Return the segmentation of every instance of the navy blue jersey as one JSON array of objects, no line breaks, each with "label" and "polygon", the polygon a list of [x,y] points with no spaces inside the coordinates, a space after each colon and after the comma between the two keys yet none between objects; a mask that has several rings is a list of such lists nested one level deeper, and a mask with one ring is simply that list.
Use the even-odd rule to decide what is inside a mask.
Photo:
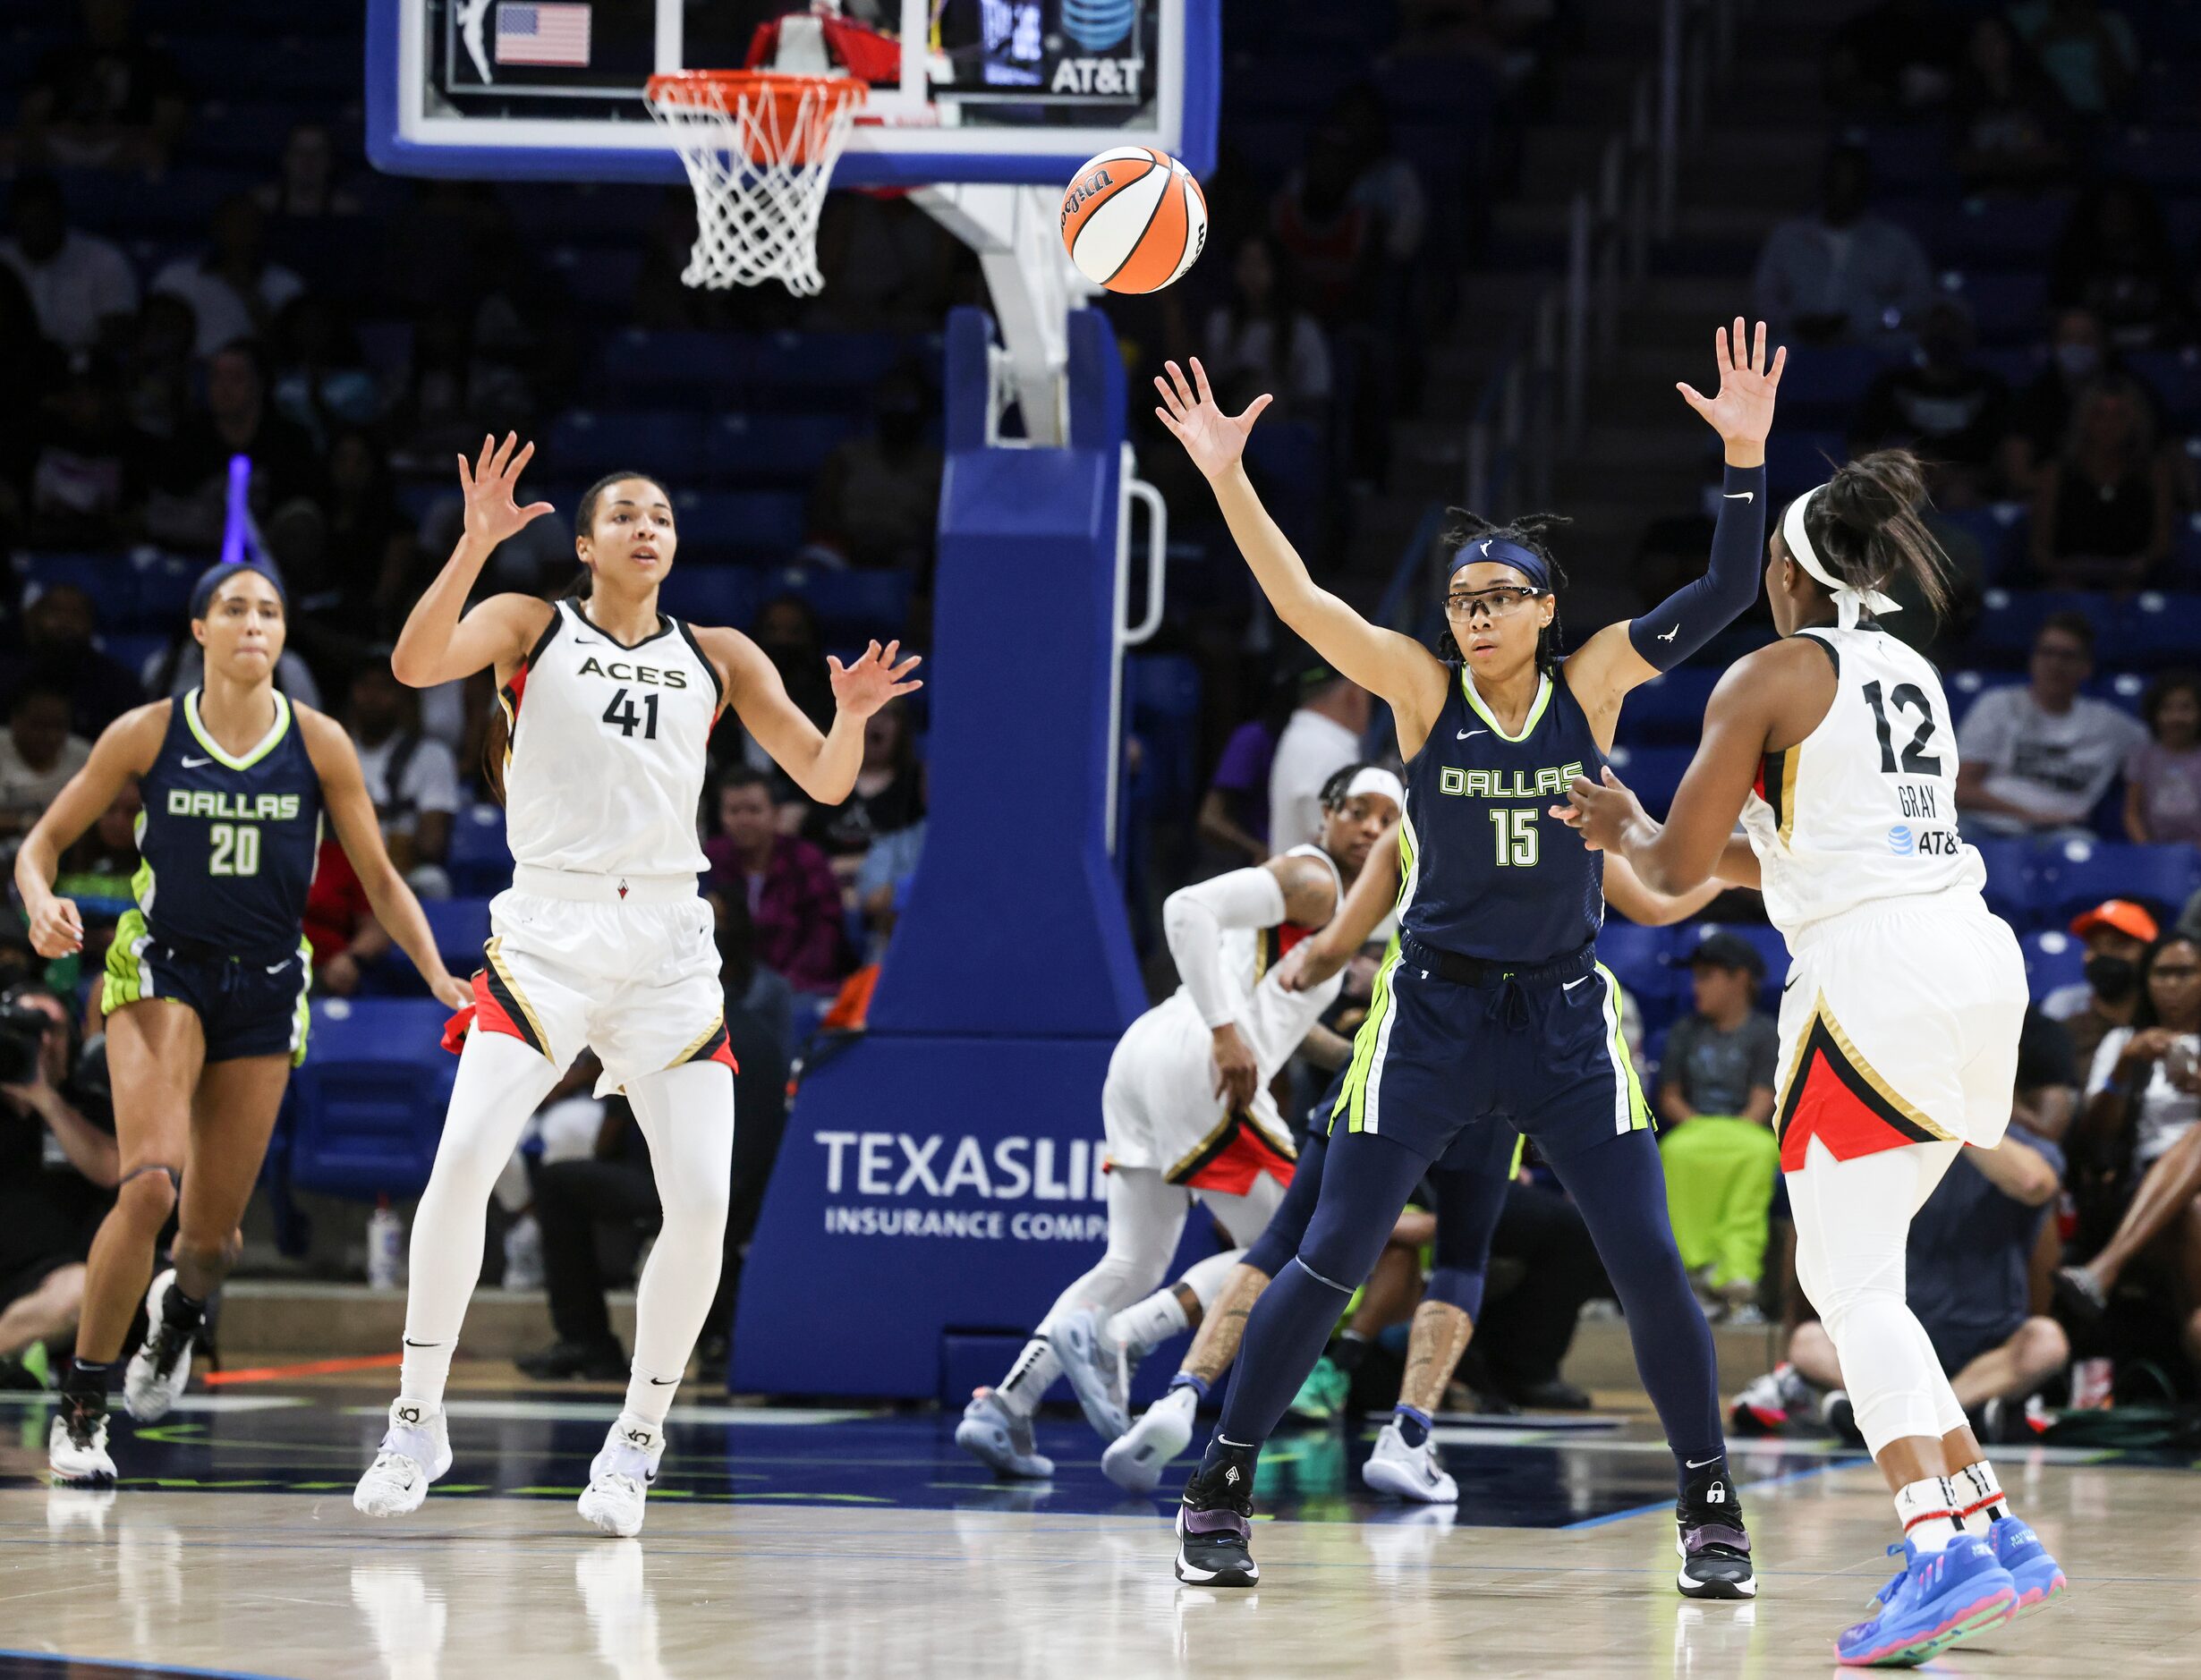
[{"label": "navy blue jersey", "polygon": [[277,957],[296,953],[319,846],[322,808],[319,781],[286,697],[275,691],[276,720],[266,738],[240,758],[225,753],[200,722],[196,688],[175,700],[158,756],[140,784],[142,805],[137,833],[142,864],[132,884],[139,907],[157,940],[208,946],[230,955]]},{"label": "navy blue jersey", "polygon": [[1449,663],[1448,699],[1427,740],[1406,770],[1406,808],[1402,829],[1402,926],[1409,933],[1440,950],[1526,967],[1551,961],[1595,939],[1603,914],[1602,856],[1587,849],[1575,831],[1546,813],[1576,775],[1596,778],[1605,761],[1586,717],[1560,675],[1544,676],[1525,725],[1517,736],[1507,736],[1476,693],[1465,666]]}]

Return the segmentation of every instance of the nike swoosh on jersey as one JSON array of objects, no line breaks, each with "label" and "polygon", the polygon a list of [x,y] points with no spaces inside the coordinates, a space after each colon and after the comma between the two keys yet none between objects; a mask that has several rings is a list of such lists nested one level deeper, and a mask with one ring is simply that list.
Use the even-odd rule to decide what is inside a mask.
[{"label": "nike swoosh on jersey", "polygon": [[1741,499],[1746,502],[1754,500],[1755,493],[1746,491],[1739,493],[1725,493],[1722,499]]},{"label": "nike swoosh on jersey", "polygon": [[1574,981],[1567,982],[1562,985],[1562,991],[1569,991],[1586,982],[1589,977],[1585,976],[1579,978]]},{"label": "nike swoosh on jersey", "polygon": [[1489,730],[1479,729],[1471,731],[1460,731],[1456,733],[1456,740],[1463,741],[1481,735],[1488,734]]},{"label": "nike swoosh on jersey", "polygon": [[211,757],[192,758],[186,756],[179,759],[180,768],[188,768],[202,767],[213,763]]}]

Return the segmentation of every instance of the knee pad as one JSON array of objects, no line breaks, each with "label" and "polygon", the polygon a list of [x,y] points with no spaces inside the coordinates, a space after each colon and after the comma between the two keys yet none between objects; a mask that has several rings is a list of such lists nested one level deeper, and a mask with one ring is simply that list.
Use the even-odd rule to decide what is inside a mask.
[{"label": "knee pad", "polygon": [[1478,1317],[1483,1295],[1486,1276],[1484,1270],[1440,1265],[1432,1269],[1426,1281],[1424,1298],[1455,1307],[1473,1320]]}]

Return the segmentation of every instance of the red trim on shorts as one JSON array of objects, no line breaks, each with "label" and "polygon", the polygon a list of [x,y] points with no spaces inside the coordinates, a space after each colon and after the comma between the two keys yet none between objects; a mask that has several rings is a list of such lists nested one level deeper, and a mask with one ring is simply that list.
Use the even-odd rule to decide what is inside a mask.
[{"label": "red trim on shorts", "polygon": [[1811,1139],[1817,1136],[1837,1160],[1845,1161],[1935,1139],[1891,1106],[1848,1062],[1823,1020],[1814,1018],[1806,1044],[1802,1066],[1776,1119],[1781,1171],[1801,1171]]},{"label": "red trim on shorts", "polygon": [[477,1030],[505,1034],[517,1039],[540,1053],[547,1053],[532,1034],[524,1019],[511,1006],[502,984],[489,970],[477,971],[472,979],[474,996],[473,1025]]},{"label": "red trim on shorts", "polygon": [[1173,1182],[1194,1188],[1209,1189],[1236,1195],[1246,1194],[1263,1174],[1287,1186],[1291,1181],[1296,1162],[1279,1151],[1244,1115],[1236,1115],[1220,1138],[1190,1169],[1177,1175]]}]

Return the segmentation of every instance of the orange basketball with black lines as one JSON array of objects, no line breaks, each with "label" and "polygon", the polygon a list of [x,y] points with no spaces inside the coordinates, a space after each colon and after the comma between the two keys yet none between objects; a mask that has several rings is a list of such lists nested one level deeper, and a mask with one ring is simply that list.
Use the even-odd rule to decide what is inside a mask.
[{"label": "orange basketball with black lines", "polygon": [[1208,219],[1204,196],[1192,174],[1166,154],[1151,148],[1126,146],[1098,154],[1079,169],[1063,195],[1061,236],[1074,264],[1093,284],[1116,293],[1143,293],[1157,291],[1178,279],[1198,258],[1204,244]]}]

